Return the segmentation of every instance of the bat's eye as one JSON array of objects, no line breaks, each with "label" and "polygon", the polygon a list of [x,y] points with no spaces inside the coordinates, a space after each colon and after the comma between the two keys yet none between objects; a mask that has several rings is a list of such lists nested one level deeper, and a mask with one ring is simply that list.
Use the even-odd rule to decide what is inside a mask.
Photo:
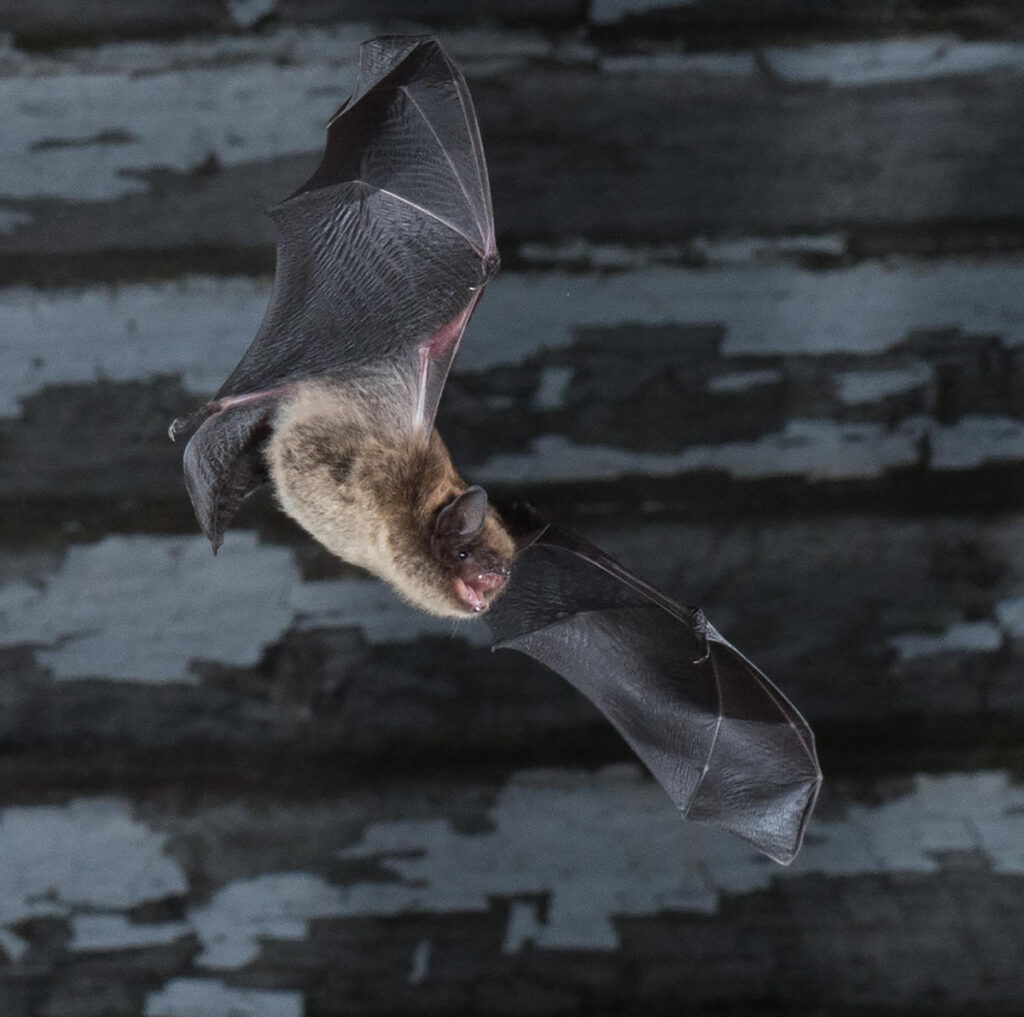
[{"label": "bat's eye", "polygon": [[469,554],[468,548],[462,547],[457,552],[457,556],[460,560],[464,560],[468,558]]}]

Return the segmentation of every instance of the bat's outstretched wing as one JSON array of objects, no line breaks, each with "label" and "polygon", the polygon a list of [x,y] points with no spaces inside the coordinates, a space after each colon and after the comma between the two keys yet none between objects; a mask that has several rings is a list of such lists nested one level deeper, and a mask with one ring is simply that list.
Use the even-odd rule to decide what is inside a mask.
[{"label": "bat's outstretched wing", "polygon": [[362,46],[356,92],[328,124],[326,149],[317,171],[296,193],[269,212],[278,228],[277,267],[269,304],[255,340],[213,400],[197,413],[172,424],[172,436],[204,421],[185,452],[186,477],[199,522],[216,547],[240,502],[266,478],[256,449],[277,398],[296,380],[345,375],[381,367],[407,374],[415,398],[395,412],[428,436],[448,370],[482,289],[497,267],[489,184],[475,114],[465,81],[433,37],[382,37]]},{"label": "bat's outstretched wing", "polygon": [[519,649],[557,671],[587,697],[608,717],[687,818],[718,825],[744,838],[779,863],[788,864],[797,853],[822,780],[810,727],[782,693],[708,623],[699,609],[678,605],[620,566],[615,560],[569,531],[547,525],[519,554],[508,588],[485,616],[494,634],[496,647]]}]

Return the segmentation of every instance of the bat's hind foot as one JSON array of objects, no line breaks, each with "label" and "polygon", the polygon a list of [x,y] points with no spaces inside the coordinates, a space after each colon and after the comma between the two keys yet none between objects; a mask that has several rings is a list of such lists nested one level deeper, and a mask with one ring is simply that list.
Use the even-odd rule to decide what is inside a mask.
[{"label": "bat's hind foot", "polygon": [[180,436],[193,430],[214,413],[219,411],[219,406],[215,403],[208,403],[198,410],[188,415],[175,418],[171,423],[168,429],[169,438],[174,441]]},{"label": "bat's hind foot", "polygon": [[178,417],[172,421],[168,429],[168,436],[171,441],[175,441],[178,435],[185,433],[189,428],[190,417]]}]

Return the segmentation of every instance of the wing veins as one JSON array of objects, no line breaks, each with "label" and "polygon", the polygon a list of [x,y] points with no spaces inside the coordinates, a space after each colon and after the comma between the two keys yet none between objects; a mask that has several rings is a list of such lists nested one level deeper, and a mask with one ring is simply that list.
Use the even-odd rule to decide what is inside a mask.
[{"label": "wing veins", "polygon": [[[792,730],[809,760],[815,759],[812,743],[806,736],[808,732],[806,720],[780,689],[736,648],[719,634],[705,617],[704,624],[715,634],[711,637],[705,630],[705,640],[721,643],[743,660],[753,674],[759,686],[771,700],[788,727]],[[636,576],[598,549],[591,549],[589,556],[576,548],[567,548],[646,597],[673,617],[687,624],[693,625],[693,620],[685,618],[680,612],[680,606],[645,581]],[[720,680],[716,668],[715,673],[716,689],[719,699],[719,720],[715,738],[716,742],[722,719],[722,694]]]},{"label": "wing veins", "polygon": [[[716,632],[717,637],[714,641],[726,646],[742,659],[754,672],[753,676],[762,690],[770,699],[782,715],[804,749],[808,759],[814,760],[815,756],[810,742],[806,739],[805,734],[809,732],[805,719],[780,689],[739,651]],[[800,718],[803,723],[799,724],[793,715]]]},{"label": "wing veins", "polygon": [[[485,157],[479,130],[479,125],[466,82],[461,76],[448,56],[444,53],[444,58],[456,83],[456,91],[466,124],[469,131],[471,145],[477,170],[477,175],[482,194],[490,195],[490,186]],[[493,213],[487,220],[486,240],[490,248],[494,246]]]},{"label": "wing veins", "polygon": [[[414,107],[435,140],[441,153],[448,164],[466,200],[467,206],[470,210],[474,223],[482,235],[487,239],[487,233],[477,216],[473,201],[447,150],[441,140],[434,127],[406,85],[400,87]],[[463,111],[465,116],[465,108],[463,104]],[[470,142],[472,148],[472,136]]]},{"label": "wing veins", "polygon": [[417,203],[397,193],[364,180],[358,179],[352,182],[361,184],[381,194],[392,198],[418,211],[442,224],[464,239],[472,247],[475,252],[480,253],[476,243],[461,229],[445,218]]},{"label": "wing veins", "polygon": [[718,672],[710,658],[710,653],[707,661],[711,664],[714,675],[715,689],[718,703],[715,727],[710,746],[703,764],[701,774],[690,796],[684,816],[688,816],[694,801],[709,773],[724,719],[723,698],[721,682]]}]

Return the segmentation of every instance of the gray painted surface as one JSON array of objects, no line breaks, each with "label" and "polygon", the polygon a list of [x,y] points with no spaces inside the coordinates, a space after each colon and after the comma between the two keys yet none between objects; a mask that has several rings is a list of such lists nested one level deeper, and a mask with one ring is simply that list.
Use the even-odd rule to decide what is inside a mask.
[{"label": "gray painted surface", "polygon": [[[1019,176],[1024,132],[1024,46],[1018,42],[967,43],[942,36],[916,42],[844,43],[823,49],[775,48],[742,58],[604,58],[598,50],[564,50],[527,35],[524,47],[463,34],[452,39],[469,72],[489,156],[497,219],[503,235],[524,238],[572,236],[670,241],[706,234],[852,230],[859,242],[913,250],[940,245],[949,227],[1016,244],[1022,216]],[[272,241],[269,222],[257,213],[293,191],[315,166],[324,122],[349,92],[356,41],[368,28],[293,33],[258,44],[165,44],[153,54],[107,46],[101,59],[62,54],[11,61],[0,83],[13,110],[6,180],[0,181],[0,201],[6,212],[0,251],[12,272],[48,273],[40,255],[61,256],[61,271],[97,272],[89,253],[141,249],[184,268],[207,247],[227,265]]]},{"label": "gray painted surface", "polygon": [[[1018,1013],[1024,996],[1021,732],[1024,629],[1021,166],[1024,155],[1024,57],[1016,3],[810,4],[657,3],[394,5],[196,2],[187,4],[8,4],[14,38],[0,52],[6,154],[0,173],[0,1011],[7,1017],[329,1017],[334,1014],[777,1013]],[[440,426],[465,473],[502,495],[525,494],[678,599],[695,603],[799,703],[816,725],[828,783],[801,857],[783,871],[723,835],[685,824],[597,713],[561,680],[511,653],[490,654],[481,628],[434,623],[309,543],[260,495],[214,559],[194,527],[166,423],[214,390],[254,333],[270,281],[272,235],[260,210],[293,189],[315,162],[323,122],[349,90],[362,19],[434,18],[472,83],[490,158],[504,268],[475,317],[442,406]]]}]

